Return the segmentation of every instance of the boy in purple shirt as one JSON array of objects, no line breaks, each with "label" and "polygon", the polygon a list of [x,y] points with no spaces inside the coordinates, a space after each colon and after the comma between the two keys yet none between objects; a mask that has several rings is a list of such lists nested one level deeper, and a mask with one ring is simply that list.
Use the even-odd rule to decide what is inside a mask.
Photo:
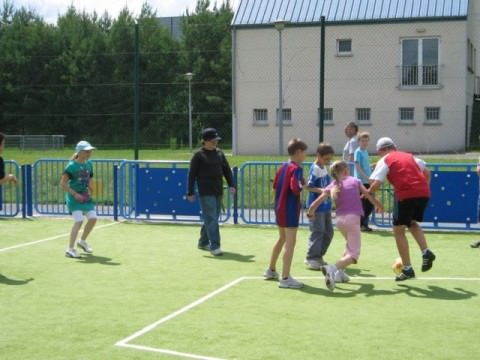
[{"label": "boy in purple shirt", "polygon": [[341,259],[337,261],[335,265],[327,265],[322,268],[325,278],[326,287],[333,291],[335,287],[335,282],[346,282],[350,281],[344,270],[347,266],[357,263],[360,253],[361,244],[360,227],[360,219],[363,214],[363,209],[360,196],[362,193],[377,209],[382,210],[382,204],[370,195],[368,191],[362,184],[360,180],[350,176],[348,166],[345,161],[335,161],[331,167],[331,174],[334,181],[327,186],[322,194],[310,205],[307,215],[310,218],[315,216],[315,209],[325,200],[330,196],[336,203],[336,227],[342,234],[346,240],[346,248],[344,254]]}]

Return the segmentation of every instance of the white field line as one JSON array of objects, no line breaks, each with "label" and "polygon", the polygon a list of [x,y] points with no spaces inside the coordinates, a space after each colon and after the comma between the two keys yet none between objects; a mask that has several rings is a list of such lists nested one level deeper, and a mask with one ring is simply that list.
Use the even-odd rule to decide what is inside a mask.
[{"label": "white field line", "polygon": [[[0,248],[0,253],[3,252],[16,249],[30,246],[50,241],[58,239],[63,237],[70,236],[70,233],[65,233],[63,234],[62,234],[47,238],[34,241],[20,244],[17,245],[4,248]],[[115,225],[119,223],[120,222],[113,222],[113,223],[102,225],[97,226],[93,229],[99,229]]]},{"label": "white field line", "polygon": [[202,304],[213,297],[225,291],[231,287],[237,284],[245,279],[245,277],[241,277],[237,279],[210,293],[182,308],[159,320],[147,326],[124,339],[117,342],[116,345],[121,346],[129,342],[134,339],[143,335],[149,332],[164,323],[188,311],[197,306]]},{"label": "white field line", "polygon": [[203,356],[201,355],[186,353],[179,352],[166,349],[162,349],[145,346],[130,344],[116,344],[117,346],[122,347],[130,348],[138,350],[166,354],[181,357],[192,359],[211,360],[223,360],[220,358]]},{"label": "white field line", "polygon": [[[244,276],[234,280],[220,288],[195,301],[184,307],[147,326],[124,339],[117,342],[115,345],[121,347],[130,348],[138,350],[166,354],[190,359],[213,360],[223,360],[218,358],[188,353],[184,353],[171,350],[151,347],[141,345],[129,344],[129,342],[153,330],[162,324],[204,303],[215,296],[220,294],[232,287],[245,280],[263,280],[263,277],[259,276]],[[423,280],[427,281],[431,280],[444,281],[452,280],[457,281],[480,281],[480,278],[445,277],[423,277],[414,279],[408,281],[408,283],[415,280]],[[354,281],[357,280],[364,281],[377,280],[388,280],[392,281],[394,278],[393,276],[385,277],[373,277],[351,276],[350,279]],[[324,279],[324,276],[305,276],[296,278],[304,280],[315,279]]]}]

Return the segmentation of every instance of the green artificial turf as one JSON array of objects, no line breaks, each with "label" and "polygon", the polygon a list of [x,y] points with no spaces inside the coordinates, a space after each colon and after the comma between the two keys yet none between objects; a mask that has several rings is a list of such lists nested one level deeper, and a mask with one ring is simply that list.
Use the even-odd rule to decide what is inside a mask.
[{"label": "green artificial turf", "polygon": [[[199,225],[184,225],[99,222],[90,239],[95,254],[85,255],[79,260],[63,257],[72,220],[41,218],[33,220],[0,220],[0,359],[178,359],[182,357],[145,350],[172,351],[206,358],[237,359],[473,359],[478,356],[478,321],[480,313],[478,260],[480,249],[470,249],[469,244],[480,237],[474,233],[427,233],[429,244],[438,257],[429,273],[420,272],[421,257],[415,243],[410,241],[413,262],[418,279],[395,284],[391,264],[398,255],[390,232],[363,234],[361,262],[347,271],[352,278],[350,283],[338,285],[334,292],[327,290],[320,272],[306,269],[303,263],[309,230],[301,227],[291,273],[307,284],[302,290],[279,289],[276,282],[261,279],[277,234],[275,227],[227,225],[221,227],[223,256],[215,257],[196,248]],[[146,349],[118,347],[115,343],[183,308],[183,312],[127,343]],[[332,263],[343,253],[344,241],[337,232],[325,259]],[[237,283],[213,296],[214,292],[242,277]],[[40,240],[45,241],[7,250],[7,248]]]}]

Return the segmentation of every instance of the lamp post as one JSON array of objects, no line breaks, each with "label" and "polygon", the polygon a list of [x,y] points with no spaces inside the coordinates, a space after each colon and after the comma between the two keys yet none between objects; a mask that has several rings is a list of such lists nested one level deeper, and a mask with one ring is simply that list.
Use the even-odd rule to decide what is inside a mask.
[{"label": "lamp post", "polygon": [[192,108],[191,89],[191,81],[193,77],[194,73],[189,72],[185,74],[184,75],[188,82],[189,98],[188,103],[189,123],[189,147],[190,153],[192,150]]},{"label": "lamp post", "polygon": [[278,107],[278,112],[277,117],[278,121],[279,155],[283,155],[283,146],[284,148],[283,139],[283,91],[282,86],[283,88],[282,81],[282,32],[285,28],[287,21],[280,19],[273,21],[274,25],[279,34],[279,40],[278,71],[278,90],[279,94]]}]

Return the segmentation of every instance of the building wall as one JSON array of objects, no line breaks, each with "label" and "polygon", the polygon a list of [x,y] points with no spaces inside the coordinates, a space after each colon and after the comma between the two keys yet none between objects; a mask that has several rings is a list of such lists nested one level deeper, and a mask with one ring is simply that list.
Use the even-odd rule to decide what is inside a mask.
[{"label": "building wall", "polygon": [[[465,134],[466,85],[466,21],[452,21],[447,22],[428,22],[360,25],[331,25],[326,27],[325,94],[325,108],[333,108],[333,125],[325,126],[324,140],[332,144],[336,152],[340,153],[346,140],[343,133],[344,124],[355,119],[355,108],[371,108],[371,124],[360,126],[360,130],[370,131],[372,140],[370,150],[374,151],[374,141],[381,136],[392,136],[400,148],[419,152],[463,151]],[[234,89],[236,132],[236,153],[241,154],[279,154],[278,128],[275,124],[275,112],[278,105],[278,32],[273,28],[239,28],[234,32],[236,47],[234,51],[235,60]],[[319,104],[319,49],[320,27],[288,27],[282,32],[284,101],[283,108],[292,108],[292,126],[284,126],[284,144],[292,137],[299,137],[305,140],[313,153],[318,141],[317,111]],[[440,80],[441,88],[433,90],[400,90],[401,37],[440,37]],[[425,106],[441,108],[441,125],[424,125],[424,110]],[[415,125],[399,125],[399,107],[415,107]],[[267,126],[254,126],[252,113],[255,108],[268,108],[269,120]],[[336,56],[336,39],[352,39],[352,56]]]}]

